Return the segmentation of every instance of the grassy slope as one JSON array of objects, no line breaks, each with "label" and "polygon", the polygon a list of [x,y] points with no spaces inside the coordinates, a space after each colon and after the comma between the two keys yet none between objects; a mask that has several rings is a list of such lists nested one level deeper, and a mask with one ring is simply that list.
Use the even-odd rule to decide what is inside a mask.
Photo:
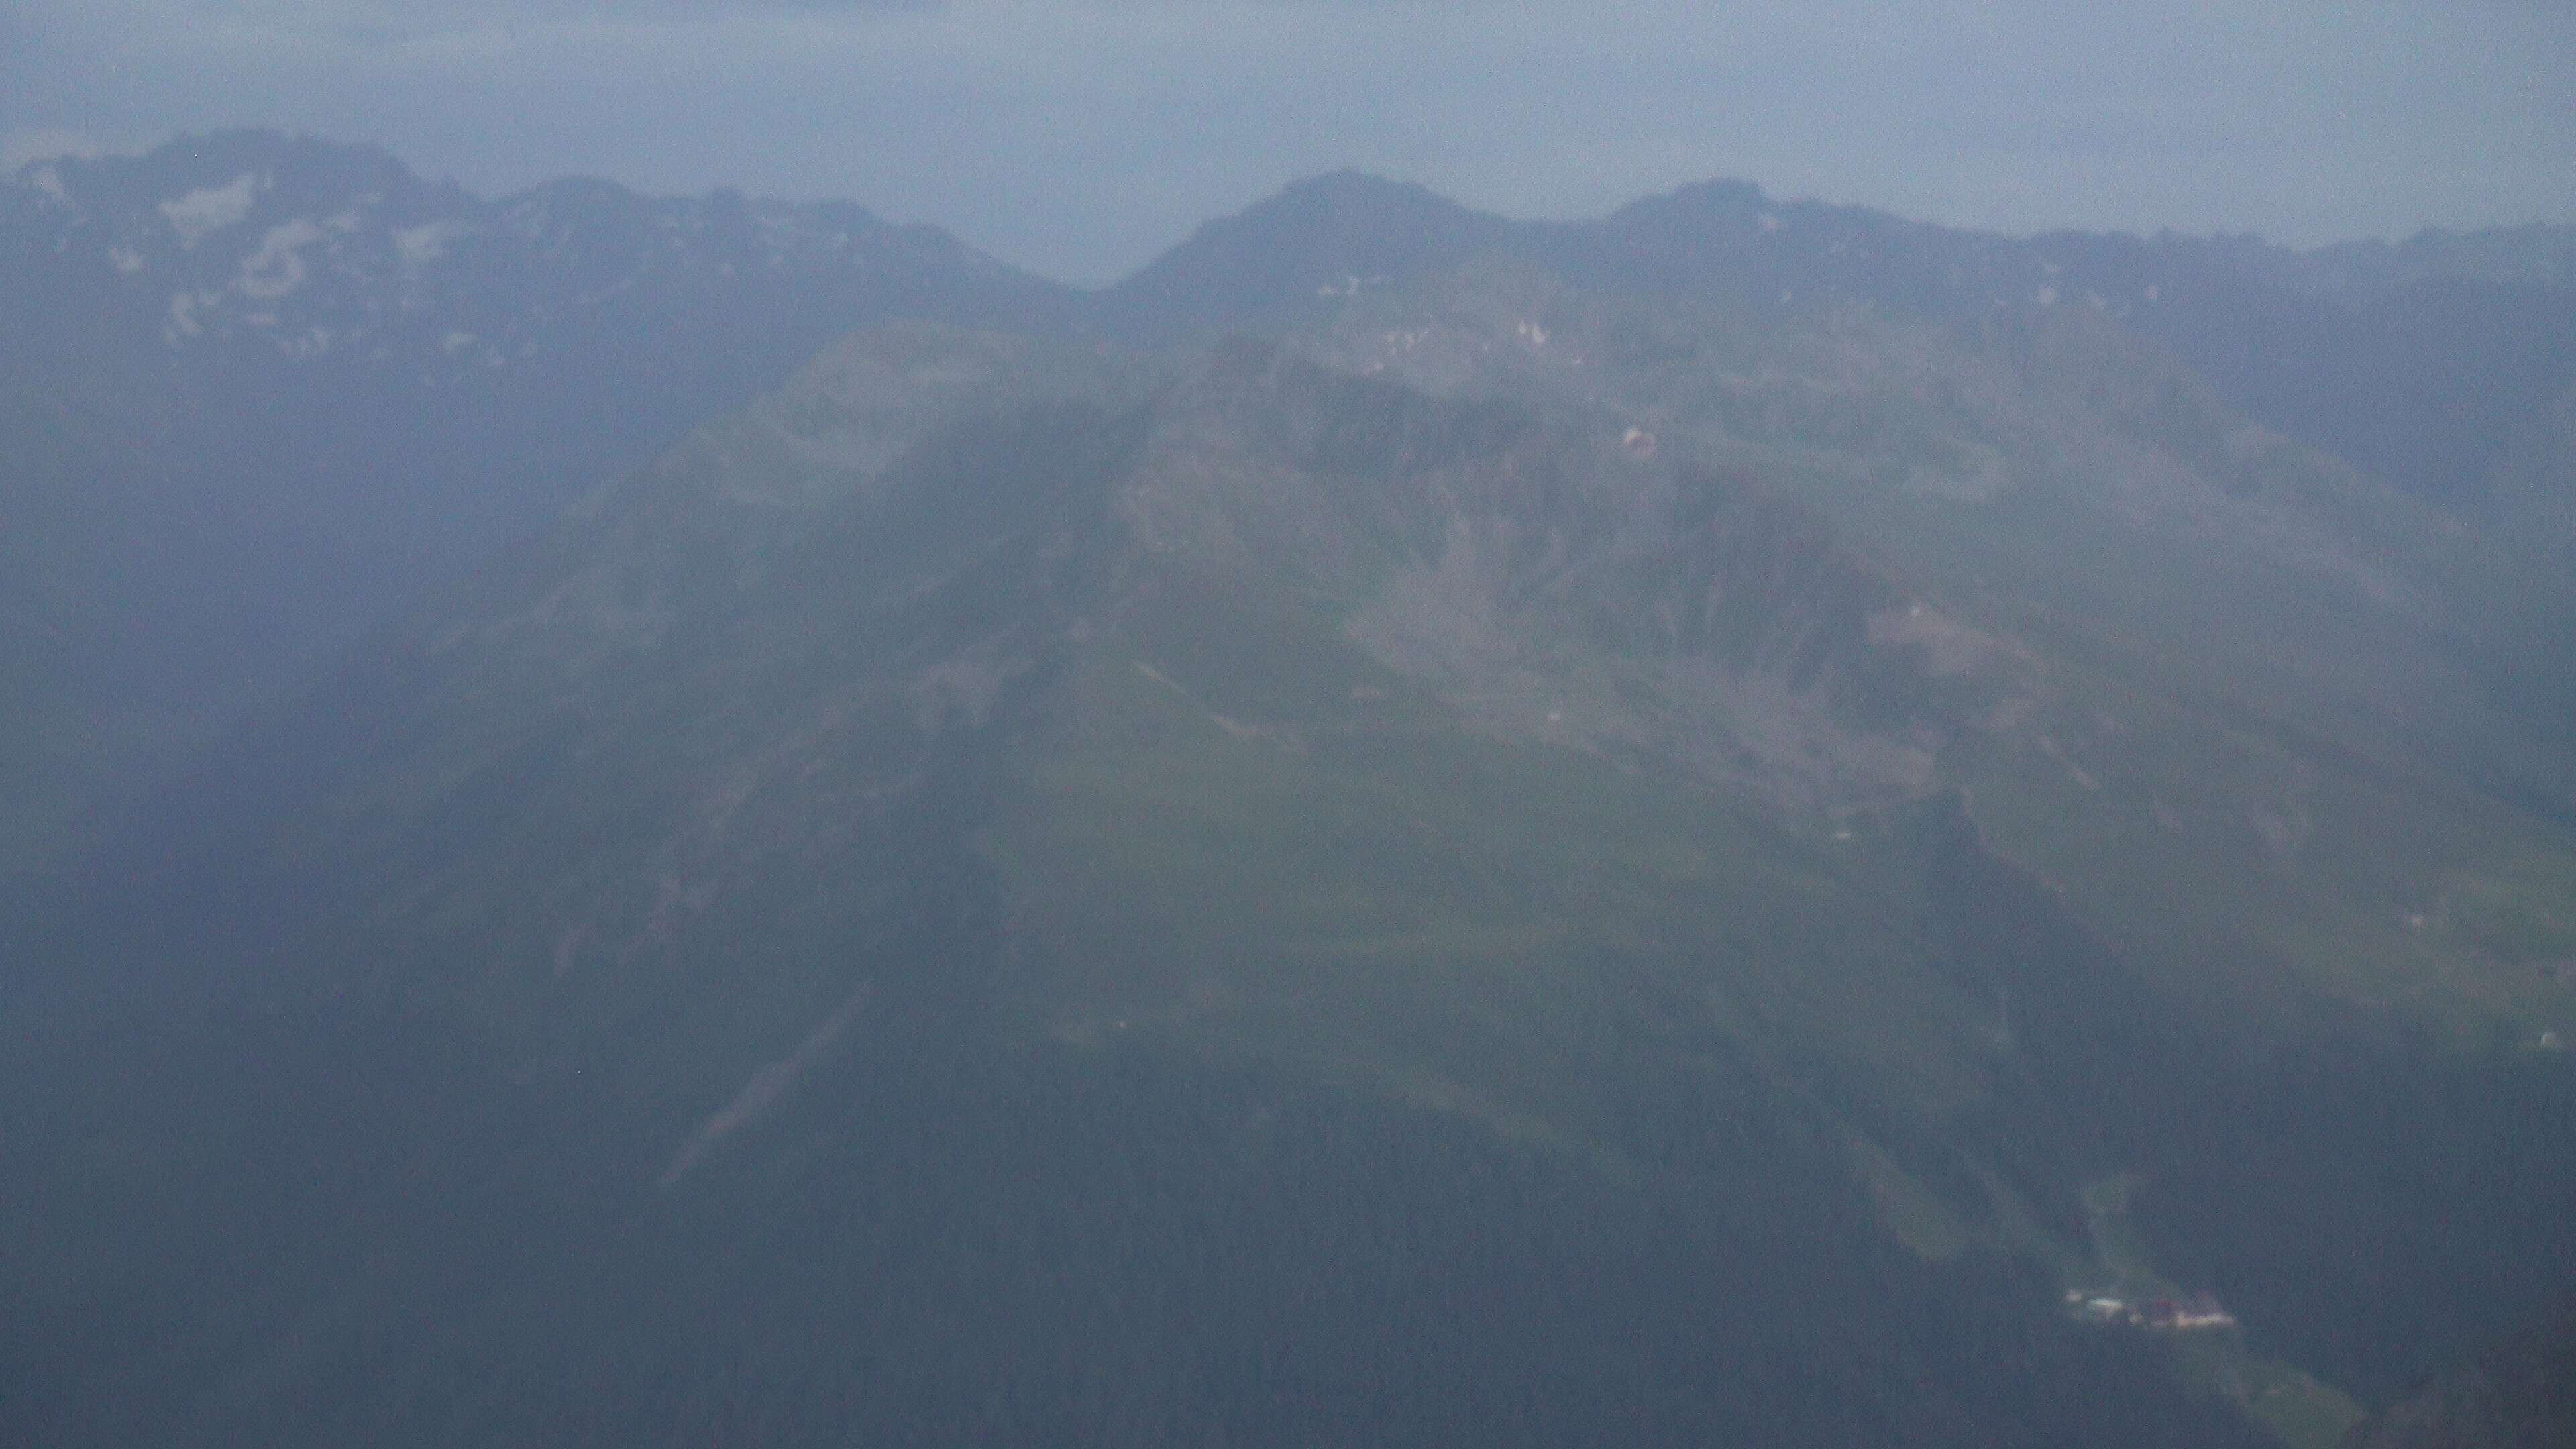
[{"label": "grassy slope", "polygon": [[[2149,1443],[2240,1433],[2177,1404],[2157,1350],[2057,1322],[2054,1297],[2111,1258],[2083,1189],[2138,1173],[2132,1265],[2236,1299],[2255,1349],[2374,1395],[2561,1241],[2553,1141],[2520,1124],[2574,1121],[2558,1061],[2423,1044],[2407,1024],[2541,1021],[2489,966],[2555,941],[2563,846],[2487,793],[2188,670],[2154,629],[2106,635],[2067,600],[2014,612],[2036,558],[2092,584],[2119,554],[2081,510],[1962,517],[1882,491],[1837,495],[1816,448],[1757,445],[1948,611],[2030,643],[2050,661],[2032,728],[1961,733],[1943,767],[1965,789],[1827,830],[1789,823],[1644,759],[1582,752],[1479,725],[1347,641],[1344,612],[1386,573],[1364,553],[1419,544],[1417,519],[1366,520],[1357,553],[1302,570],[1140,548],[1103,500],[1140,454],[1134,415],[1095,403],[927,437],[880,490],[799,447],[834,435],[831,407],[710,437],[439,627],[360,664],[320,723],[348,772],[247,867],[251,883],[344,903],[293,934],[189,941],[197,960],[275,973],[261,1008],[77,1106],[19,1083],[48,1178],[15,1270],[29,1321],[173,1347],[71,1377],[124,1400],[129,1425],[368,1437],[577,1431],[552,1383],[590,1374],[627,1387],[583,1432],[983,1434],[1565,1438],[1570,1431],[1969,1443],[2126,1431]],[[1374,469],[1517,446],[1481,412],[1445,433],[1383,391],[1322,455],[1363,502]],[[1865,428],[1836,446],[1891,473],[1915,431]],[[1240,506],[1291,510],[1297,469],[1273,456]],[[2421,1000],[2390,1019],[2348,1008],[2395,979]],[[2436,1194],[2482,1241],[2446,1251]],[[1976,554],[2007,523],[2021,554]],[[338,1184],[281,1204],[282,1180]]]},{"label": "grassy slope", "polygon": [[[2556,1148],[2520,1131],[2569,1088],[2565,1055],[2535,1050],[2576,1013],[2567,925],[2572,921],[2566,590],[2384,487],[2241,425],[2185,372],[2079,318],[2029,318],[1976,338],[1848,311],[1777,315],[1588,299],[1508,272],[1344,308],[1308,345],[1339,363],[1462,393],[1579,398],[1820,508],[1906,594],[2011,655],[2009,709],[1953,732],[1940,760],[1982,842],[2028,882],[2024,912],[2064,915],[2054,933],[1992,920],[1964,932],[1963,956],[2022,955],[2020,1056],[2050,1056],[2039,1098],[2096,1105],[2096,1146],[2149,1171],[2138,1221],[2169,1273],[2222,1286],[2247,1312],[2253,1340],[2377,1398],[2476,1337],[2475,1297],[2513,1309],[2568,1265],[2549,1217],[2574,1203]],[[1928,1244],[1956,1241],[1955,1217],[1899,1185],[1887,1192]],[[2052,1045],[2043,993],[2091,970],[2130,984],[2062,1007]],[[2358,1261],[2409,1259],[2378,1282],[2409,1304],[2338,1297]]]}]

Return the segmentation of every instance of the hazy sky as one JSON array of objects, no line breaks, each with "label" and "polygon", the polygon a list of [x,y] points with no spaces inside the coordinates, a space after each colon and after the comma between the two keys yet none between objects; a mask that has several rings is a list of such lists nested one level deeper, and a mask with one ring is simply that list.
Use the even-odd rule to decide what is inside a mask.
[{"label": "hazy sky", "polygon": [[2028,0],[1919,0],[1815,4],[1545,3],[1541,0],[694,0],[16,0],[0,16],[0,147],[10,158],[85,146],[131,148],[186,129],[262,124],[387,145],[422,171],[496,193],[572,171],[651,189],[848,197],[896,218],[936,220],[1010,259],[1068,279],[1100,280],[1294,178],[1346,164],[1423,182],[1473,204],[1527,217],[1589,214],[1690,180],[1742,176],[1779,193],[1865,202],[1932,219],[2017,230],[2066,225],[2256,231],[2297,243],[2493,222],[2576,219],[2576,8],[2557,0],[2139,0],[2099,7]]}]

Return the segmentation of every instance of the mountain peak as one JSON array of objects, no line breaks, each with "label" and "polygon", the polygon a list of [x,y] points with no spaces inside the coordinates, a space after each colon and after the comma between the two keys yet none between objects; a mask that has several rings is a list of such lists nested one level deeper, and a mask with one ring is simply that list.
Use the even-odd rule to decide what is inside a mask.
[{"label": "mountain peak", "polygon": [[1735,213],[1750,218],[1773,201],[1758,184],[1746,180],[1729,178],[1712,178],[1678,187],[1663,198],[1672,204],[1711,212]]},{"label": "mountain peak", "polygon": [[103,180],[115,177],[137,186],[217,185],[245,172],[265,176],[292,189],[342,193],[407,191],[425,184],[404,161],[380,147],[268,130],[243,128],[176,136],[137,156],[102,156],[66,166],[65,170]]},{"label": "mountain peak", "polygon": [[1452,216],[1469,214],[1471,210],[1417,182],[1396,179],[1354,168],[1341,168],[1291,182],[1272,195],[1237,214],[1237,219],[1267,214],[1293,213],[1322,206],[1397,209]]},{"label": "mountain peak", "polygon": [[1137,336],[1174,336],[1318,296],[1342,295],[1459,262],[1512,242],[1522,225],[1458,204],[1416,183],[1394,181],[1350,169],[1302,180],[1234,215],[1214,221],[1103,296],[1112,325]]}]

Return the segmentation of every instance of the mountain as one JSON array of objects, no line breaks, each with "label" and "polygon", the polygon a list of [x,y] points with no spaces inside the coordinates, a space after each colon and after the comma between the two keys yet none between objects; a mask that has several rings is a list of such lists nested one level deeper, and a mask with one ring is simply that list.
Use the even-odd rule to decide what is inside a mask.
[{"label": "mountain", "polygon": [[697,420],[770,390],[836,335],[898,316],[1042,327],[1071,306],[1072,294],[998,264],[932,227],[891,225],[852,205],[646,198],[605,182],[560,181],[496,202],[419,178],[383,152],[255,131],[182,138],[142,156],[32,163],[0,183],[1,448],[18,463],[4,480],[12,578],[0,600],[0,650],[27,681],[0,727],[0,792],[11,820],[0,863],[60,858],[64,838],[94,838],[102,812],[375,620],[542,525],[569,502],[651,459]]},{"label": "mountain", "polygon": [[2564,494],[2535,505],[2522,485],[2536,452],[2562,472],[2573,455],[2548,417],[2576,380],[2576,227],[2527,226],[2295,252],[2254,239],[2052,233],[2022,240],[1913,222],[1863,207],[1774,199],[1747,182],[1710,182],[1637,202],[1594,222],[1519,223],[1472,211],[1410,187],[1345,173],[1302,184],[1201,232],[1104,296],[1107,317],[1133,337],[1170,337],[1245,325],[1290,303],[1449,270],[1482,255],[1515,256],[1597,289],[1647,296],[1702,292],[1761,307],[1856,299],[1905,315],[1964,321],[2023,306],[2090,308],[2171,349],[2239,409],[2508,538],[2537,526],[2561,561],[2576,557],[2576,533],[2563,526]]},{"label": "mountain", "polygon": [[1239,215],[1209,222],[1187,240],[1100,294],[1099,313],[1111,331],[1137,339],[1165,340],[1210,328],[1238,327],[1265,313],[1454,267],[1472,257],[1522,246],[1527,235],[1545,228],[1477,212],[1419,186],[1346,170],[1299,182]]},{"label": "mountain", "polygon": [[1711,297],[1787,310],[1859,299],[1906,316],[1965,322],[2028,306],[2088,307],[2170,347],[2231,405],[2562,565],[2576,560],[2576,354],[2569,230],[2536,226],[2295,253],[2246,238],[1992,237],[1713,183],[1642,201],[1596,222],[1525,224],[1474,212],[1420,188],[1346,172],[1314,179],[1202,232],[1115,288],[1084,295],[1008,269],[932,227],[891,225],[850,204],[647,198],[601,181],[564,180],[495,201],[416,176],[386,153],[257,131],[182,138],[143,156],[38,162],[0,182],[0,444],[18,464],[0,484],[10,536],[0,591],[0,659],[24,685],[0,706],[0,871],[59,865],[179,762],[367,627],[659,453],[691,423],[771,389],[835,336],[900,317],[1159,345],[1241,329],[1274,332],[1364,289],[1444,274],[1477,258],[1517,258],[1605,294]]},{"label": "mountain", "polygon": [[31,1442],[805,1441],[2323,1445],[2576,1271],[2576,979],[2576,678],[2560,581],[2413,496],[2257,424],[2172,354],[2093,309],[2028,300],[1962,317],[1683,285],[1651,298],[1492,255],[1323,296],[1290,274],[1263,335],[1158,350],[920,324],[867,330],[355,648],[18,923],[0,985],[12,1018],[0,1399]]},{"label": "mountain", "polygon": [[2439,1379],[2352,1432],[2345,1442],[2352,1449],[2556,1449],[2576,1443],[2576,1302],[2564,1302],[2545,1321],[2481,1354],[2473,1365]]},{"label": "mountain", "polygon": [[2576,286],[2576,226],[2532,224],[2457,232],[2435,227],[2399,243],[2368,241],[2324,247],[2309,255],[2313,287],[2383,290],[2414,281],[2456,278],[2512,284]]}]

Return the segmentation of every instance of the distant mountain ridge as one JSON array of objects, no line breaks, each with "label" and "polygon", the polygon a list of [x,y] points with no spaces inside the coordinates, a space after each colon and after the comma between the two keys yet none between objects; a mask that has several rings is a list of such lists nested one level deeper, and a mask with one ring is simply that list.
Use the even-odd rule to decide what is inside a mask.
[{"label": "distant mountain ridge", "polygon": [[1972,320],[2004,307],[2083,306],[2168,346],[2253,416],[2508,536],[2538,533],[2547,549],[2576,564],[2576,533],[2555,501],[2523,482],[2535,451],[2568,468],[2563,431],[2546,420],[2576,379],[2576,225],[2534,225],[2463,233],[2429,230],[2405,241],[2346,243],[2303,252],[2250,238],[2059,232],[2018,239],[1906,220],[1868,207],[1775,199],[1748,182],[1710,181],[1632,203],[1594,222],[1517,222],[1467,209],[1412,186],[1341,172],[1301,184],[1202,231],[1102,296],[1108,319],[1131,335],[1168,337],[1243,324],[1245,292],[1221,279],[1262,275],[1258,310],[1443,270],[1485,253],[1521,256],[1592,288],[1640,294],[1717,292],[1759,305],[1787,308],[1859,301],[1912,315]]},{"label": "distant mountain ridge", "polygon": [[495,202],[419,177],[385,152],[259,131],[174,140],[145,155],[29,164],[0,186],[1,445],[16,462],[0,486],[0,509],[50,524],[0,538],[0,653],[29,685],[0,708],[0,791],[15,802],[0,861],[49,854],[45,841],[104,808],[374,620],[540,527],[565,505],[646,461],[698,420],[770,389],[837,335],[902,316],[1049,329],[1071,316],[1077,294],[1005,267],[932,227],[891,225],[851,205],[647,198],[606,182],[562,180]]},{"label": "distant mountain ridge", "polygon": [[48,322],[85,327],[101,364],[116,350],[153,337],[182,353],[221,351],[233,360],[342,358],[406,370],[452,385],[477,369],[562,363],[640,325],[719,321],[706,307],[773,307],[794,296],[814,319],[762,347],[788,347],[849,317],[954,310],[970,321],[1050,324],[1069,294],[984,256],[933,226],[889,224],[854,204],[756,202],[723,190],[701,198],[648,198],[611,182],[565,178],[496,201],[419,177],[384,151],[261,132],[229,132],[172,141],[143,156],[30,162],[0,192],[0,234],[10,247],[11,279],[0,300],[23,339],[11,357],[21,363],[71,345],[42,331]]},{"label": "distant mountain ridge", "polygon": [[[1131,330],[1216,325],[1220,313],[1296,300],[1302,288],[1328,290],[1444,270],[1484,252],[1505,251],[1543,259],[1596,281],[1647,290],[1726,277],[1759,298],[1782,282],[1924,310],[2060,300],[2102,307],[2123,318],[2161,301],[2169,287],[2228,281],[2360,303],[2413,283],[2436,281],[2576,288],[2576,225],[2540,223],[2457,232],[2434,227],[2405,240],[2338,243],[2302,251],[2249,235],[2203,237],[2058,230],[2020,238],[1913,221],[1867,206],[1773,197],[1751,181],[1711,180],[1637,200],[1595,220],[1523,221],[1475,210],[1420,186],[1347,169],[1298,182],[1239,213],[1211,222],[1105,293],[1112,318]],[[1257,285],[1217,286],[1220,277],[1258,280]]]}]

